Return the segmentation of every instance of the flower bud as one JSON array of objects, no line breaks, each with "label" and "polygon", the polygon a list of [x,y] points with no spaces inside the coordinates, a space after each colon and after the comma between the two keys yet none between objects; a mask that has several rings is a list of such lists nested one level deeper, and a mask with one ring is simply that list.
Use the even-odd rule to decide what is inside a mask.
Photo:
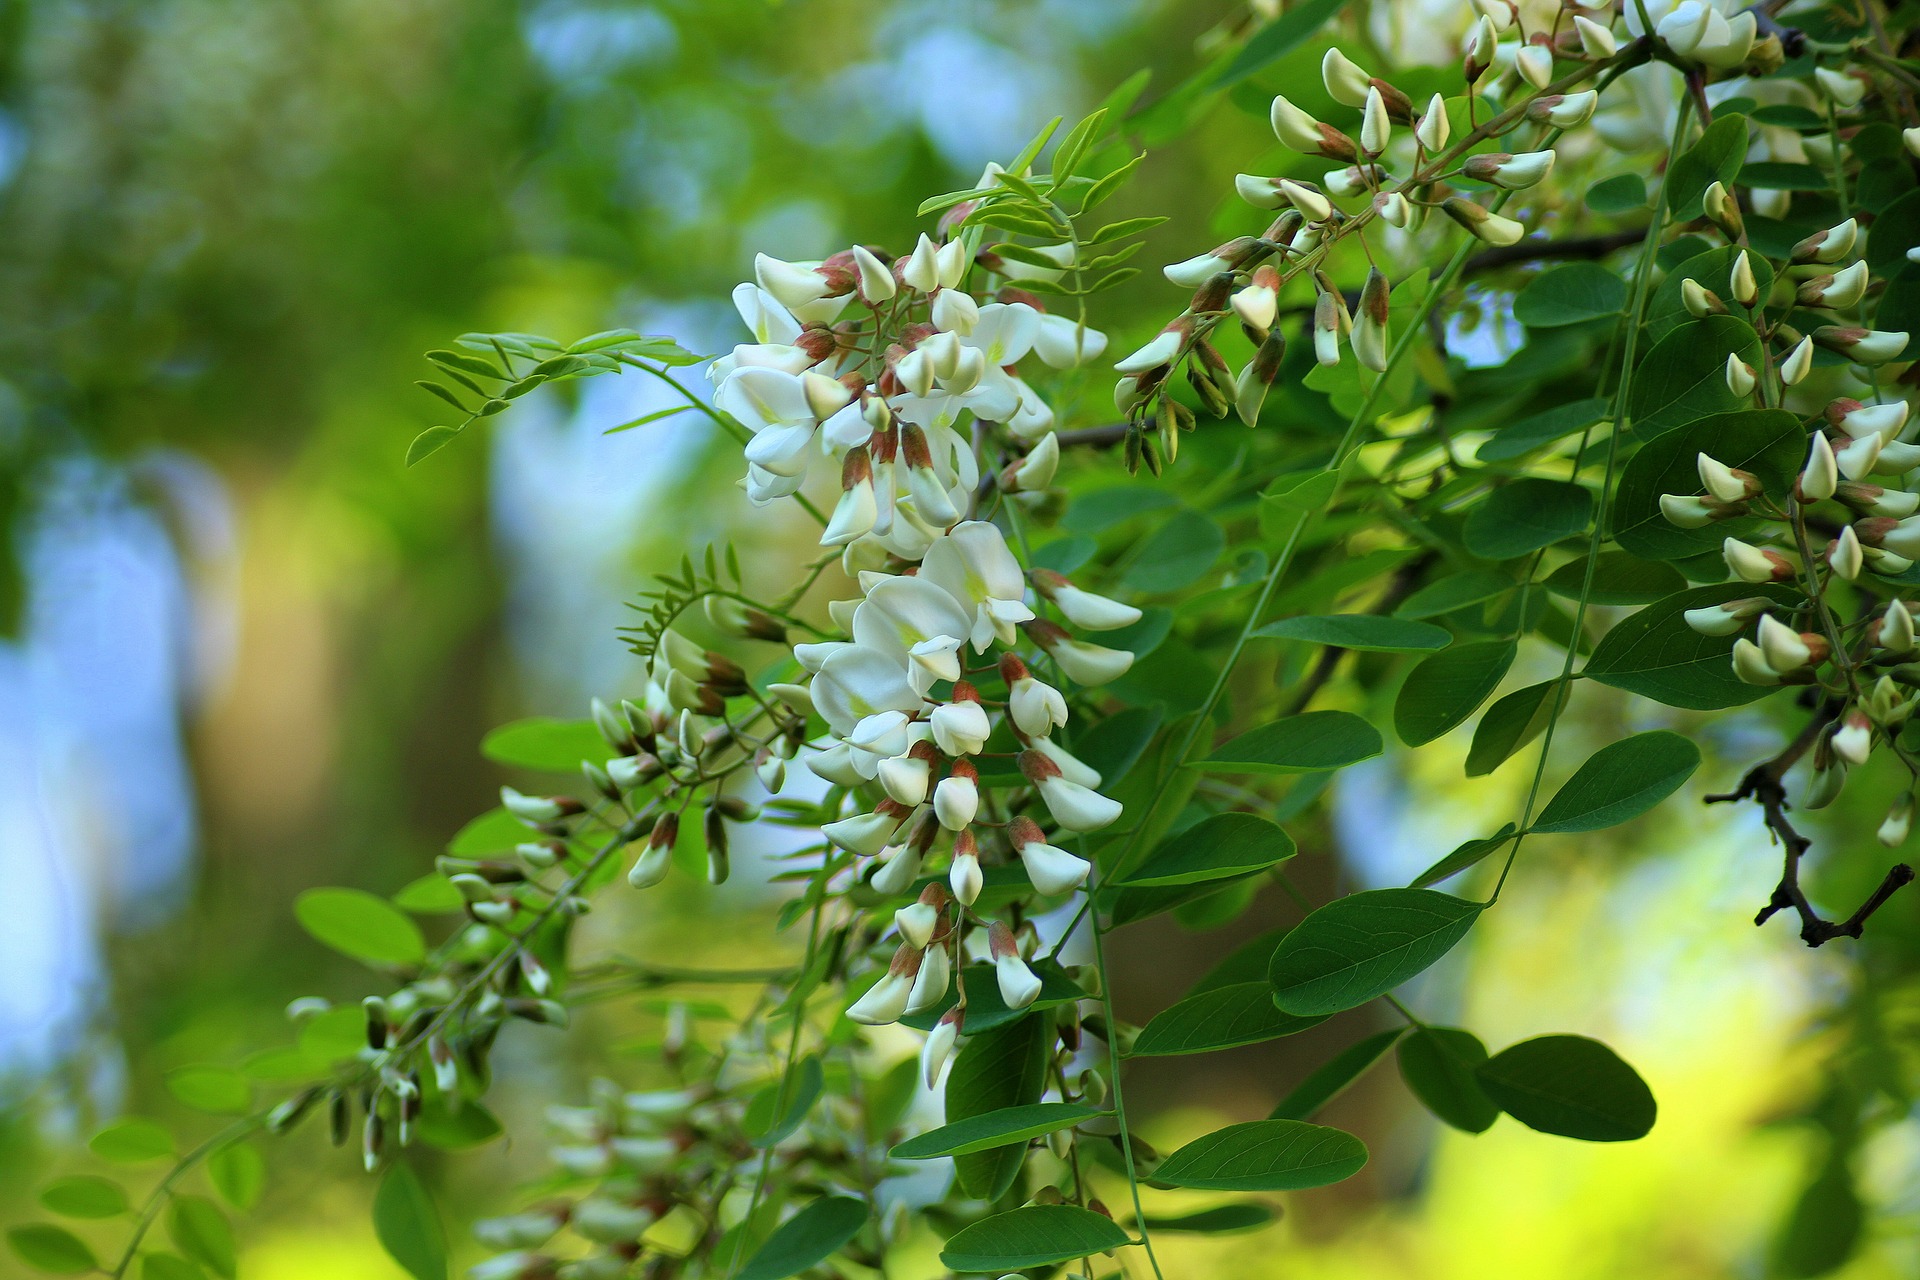
[{"label": "flower bud", "polygon": [[1724,503],[1734,503],[1748,500],[1761,493],[1761,485],[1757,477],[1746,471],[1732,469],[1702,451],[1697,456],[1696,463],[1703,485],[1711,496]]},{"label": "flower bud", "polygon": [[1791,350],[1779,365],[1779,376],[1785,385],[1796,385],[1806,377],[1812,366],[1812,339],[1803,337]]},{"label": "flower bud", "polygon": [[1683,617],[1689,628],[1700,634],[1714,636],[1731,635],[1741,630],[1749,619],[1764,612],[1771,602],[1762,597],[1750,597],[1684,611]]},{"label": "flower bud", "polygon": [[1279,179],[1278,190],[1292,206],[1300,211],[1310,223],[1325,221],[1332,216],[1332,206],[1324,195],[1308,186],[1290,179]]},{"label": "flower bud", "polygon": [[1848,309],[1857,306],[1864,297],[1869,278],[1868,268],[1864,260],[1858,260],[1834,273],[1813,277],[1801,283],[1796,292],[1796,301],[1800,306]]},{"label": "flower bud", "polygon": [[1902,518],[1920,512],[1920,494],[1887,489],[1877,485],[1844,481],[1836,488],[1836,498],[1868,516]]},{"label": "flower bud", "polygon": [[1907,346],[1908,334],[1902,330],[1897,332],[1870,330],[1854,326],[1823,326],[1813,332],[1811,339],[1820,345],[1844,355],[1853,361],[1870,365],[1883,363],[1898,358]]},{"label": "flower bud", "polygon": [[1371,85],[1371,76],[1337,49],[1329,49],[1323,58],[1321,70],[1323,82],[1330,97],[1345,106],[1356,108],[1364,108]]},{"label": "flower bud", "polygon": [[916,948],[925,949],[932,940],[936,927],[942,919],[947,898],[944,888],[938,882],[927,885],[915,903],[897,910],[894,917],[896,927],[904,941]]},{"label": "flower bud", "polygon": [[1731,655],[1732,664],[1736,677],[1745,683],[1761,686],[1772,686],[1780,683],[1780,676],[1768,665],[1760,648],[1752,641],[1742,638],[1735,641]]},{"label": "flower bud", "polygon": [[1794,568],[1785,557],[1771,550],[1761,548],[1729,536],[1723,543],[1723,555],[1732,573],[1741,580],[1754,583],[1764,583],[1790,580],[1794,575]]},{"label": "flower bud", "polygon": [[1450,136],[1450,123],[1446,114],[1444,98],[1436,92],[1431,98],[1426,111],[1420,119],[1415,129],[1416,139],[1429,154],[1437,153],[1445,149]]},{"label": "flower bud", "polygon": [[1842,109],[1849,109],[1858,105],[1864,98],[1866,84],[1862,79],[1825,67],[1815,67],[1814,78],[1820,91]]},{"label": "flower bud", "polygon": [[1830,443],[1824,433],[1815,431],[1813,435],[1808,461],[1796,484],[1796,496],[1804,502],[1817,502],[1833,497],[1838,487],[1839,473],[1836,458]]},{"label": "flower bud", "polygon": [[1067,893],[1085,883],[1092,867],[1088,861],[1048,843],[1038,825],[1027,817],[1016,817],[1010,825],[1008,835],[1036,890],[1045,896],[1056,896]]},{"label": "flower bud", "polygon": [[1550,46],[1529,43],[1516,51],[1514,67],[1521,79],[1536,89],[1544,89],[1552,80],[1553,56]]},{"label": "flower bud", "polygon": [[1841,474],[1849,481],[1857,481],[1875,470],[1886,447],[1885,439],[1877,434],[1871,434],[1849,441],[1836,451],[1836,464]]},{"label": "flower bud", "polygon": [[1838,261],[1852,253],[1858,234],[1857,220],[1848,217],[1844,222],[1805,238],[1795,244],[1790,251],[1790,259],[1796,263],[1816,262],[1829,263]]},{"label": "flower bud", "polygon": [[1562,130],[1575,128],[1588,122],[1597,109],[1598,93],[1592,90],[1568,95],[1541,95],[1528,104],[1526,113],[1529,119],[1537,123],[1543,123]]},{"label": "flower bud", "polygon": [[941,1072],[953,1052],[958,1037],[962,1010],[957,1006],[944,1014],[929,1034],[921,1052],[920,1061],[922,1079],[929,1090],[935,1088]]},{"label": "flower bud", "polygon": [[1725,314],[1726,308],[1718,295],[1702,286],[1691,277],[1682,280],[1681,297],[1685,308],[1693,317],[1702,318],[1716,314]]},{"label": "flower bud", "polygon": [[1848,581],[1856,580],[1864,566],[1864,553],[1852,526],[1845,526],[1838,537],[1830,541],[1826,554],[1829,565],[1836,574]]},{"label": "flower bud", "polygon": [[952,980],[952,966],[947,949],[941,945],[924,951],[921,966],[915,977],[905,1009],[910,1014],[919,1013],[936,1006],[947,996]]},{"label": "flower bud", "polygon": [[1866,716],[1857,709],[1847,713],[1839,729],[1833,733],[1830,741],[1834,755],[1848,764],[1856,766],[1865,764],[1872,750],[1872,728]]},{"label": "flower bud", "polygon": [[949,877],[949,884],[955,898],[969,908],[978,898],[984,883],[976,842],[970,831],[963,831],[955,838]]},{"label": "flower bud", "polygon": [[1525,235],[1525,228],[1519,223],[1492,213],[1475,203],[1462,197],[1454,196],[1442,201],[1442,211],[1479,240],[1501,248],[1516,243]]},{"label": "flower bud", "polygon": [[1915,640],[1915,626],[1911,613],[1901,600],[1892,600],[1878,621],[1873,642],[1878,648],[1893,654],[1905,654],[1913,651]]},{"label": "flower bud", "polygon": [[1910,832],[1914,806],[1913,796],[1909,794],[1897,801],[1887,814],[1877,832],[1877,839],[1887,847],[1897,847],[1905,842]]},{"label": "flower bud", "polygon": [[1769,667],[1782,674],[1807,666],[1813,659],[1813,653],[1809,645],[1792,629],[1768,614],[1762,614],[1758,625],[1756,641]]},{"label": "flower bud", "polygon": [[1185,343],[1186,334],[1185,329],[1169,326],[1148,343],[1113,366],[1120,372],[1130,374],[1142,374],[1167,366],[1177,357]]},{"label": "flower bud", "polygon": [[1825,411],[1826,421],[1851,438],[1857,439],[1875,433],[1890,442],[1897,440],[1907,420],[1909,407],[1905,401],[1894,401],[1884,404],[1866,405],[1857,400],[1843,398],[1831,402]]},{"label": "flower bud", "polygon": [[1700,528],[1719,520],[1746,514],[1745,504],[1733,505],[1722,503],[1715,499],[1689,495],[1664,494],[1660,497],[1659,504],[1663,517],[1677,527],[1690,529]]},{"label": "flower bud", "polygon": [[582,811],[579,803],[567,797],[536,797],[524,795],[513,788],[503,786],[500,790],[501,803],[513,816],[530,825],[538,826],[554,822],[566,815]]},{"label": "flower bud", "polygon": [[1737,397],[1743,399],[1752,395],[1756,385],[1756,371],[1735,353],[1729,353],[1724,373],[1726,383],[1730,392]]},{"label": "flower bud", "polygon": [[1352,162],[1359,158],[1352,140],[1339,131],[1321,122],[1293,105],[1283,96],[1277,96],[1271,105],[1270,122],[1278,139],[1291,149],[1306,154],[1316,154],[1334,159]]},{"label": "flower bud", "polygon": [[1710,184],[1703,196],[1703,209],[1707,216],[1730,241],[1738,244],[1744,236],[1744,221],[1737,201],[1721,181],[1716,181]]},{"label": "flower bud", "polygon": [[883,1025],[897,1021],[906,1011],[914,982],[922,963],[922,952],[909,945],[903,945],[896,950],[885,975],[847,1009],[846,1014],[850,1020],[866,1025]]},{"label": "flower bud", "polygon": [[1322,289],[1317,296],[1314,315],[1314,346],[1317,363],[1324,366],[1338,365],[1340,359],[1341,344],[1349,330],[1350,322],[1343,298],[1336,290]]},{"label": "flower bud", "polygon": [[1590,59],[1600,60],[1613,57],[1618,51],[1618,42],[1610,29],[1583,16],[1576,15],[1573,21],[1582,49]]},{"label": "flower bud", "polygon": [[1474,85],[1494,61],[1498,41],[1496,29],[1483,13],[1470,29],[1463,43],[1462,61],[1464,78],[1469,86]]},{"label": "flower bud", "polygon": [[1050,655],[1069,679],[1081,685],[1094,686],[1103,685],[1125,674],[1133,665],[1134,655],[1129,651],[1098,646],[1074,639],[1058,626],[1040,619],[1021,624],[1028,636]]},{"label": "flower bud", "polygon": [[1018,764],[1022,773],[1038,791],[1057,825],[1069,831],[1080,832],[1096,830],[1109,825],[1119,817],[1123,808],[1120,803],[1065,778],[1059,765],[1040,752],[1030,749],[1019,753]]},{"label": "flower bud", "polygon": [[901,827],[901,817],[892,812],[891,802],[882,802],[881,809],[824,824],[821,828],[822,834],[835,844],[857,855],[870,856],[878,853],[892,838]]},{"label": "flower bud", "polygon": [[1382,373],[1387,368],[1388,352],[1389,286],[1383,273],[1375,266],[1370,271],[1361,293],[1351,341],[1356,360],[1362,367]]},{"label": "flower bud", "polygon": [[1235,191],[1243,201],[1258,209],[1273,210],[1288,206],[1287,197],[1280,191],[1277,179],[1242,173],[1236,175],[1234,181]]},{"label": "flower bud", "polygon": [[1022,959],[1012,933],[1003,922],[994,921],[989,928],[989,947],[1002,1000],[1009,1009],[1023,1009],[1032,1004],[1041,991],[1042,983]]},{"label": "flower bud", "polygon": [[1369,87],[1364,107],[1360,138],[1361,147],[1369,156],[1377,156],[1385,151],[1391,139],[1391,125],[1385,101],[1377,89]]},{"label": "flower bud", "polygon": [[948,776],[940,781],[934,789],[933,804],[935,815],[942,826],[953,831],[963,830],[971,824],[978,812],[979,802],[978,772],[969,761],[963,759],[955,762]]}]

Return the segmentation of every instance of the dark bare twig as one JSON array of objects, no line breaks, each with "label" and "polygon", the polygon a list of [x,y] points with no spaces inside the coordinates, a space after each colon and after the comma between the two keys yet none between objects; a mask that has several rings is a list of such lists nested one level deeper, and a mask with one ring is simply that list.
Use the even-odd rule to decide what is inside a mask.
[{"label": "dark bare twig", "polygon": [[1882,882],[1852,915],[1839,922],[1824,919],[1810,902],[1799,882],[1800,862],[1813,843],[1793,826],[1786,813],[1790,807],[1782,779],[1787,770],[1810,749],[1840,711],[1838,704],[1819,705],[1805,728],[1778,755],[1748,771],[1734,792],[1705,796],[1706,804],[1753,800],[1761,806],[1770,835],[1783,847],[1783,870],[1767,904],[1756,914],[1755,925],[1762,925],[1780,910],[1793,909],[1801,921],[1800,937],[1810,947],[1817,947],[1838,937],[1861,938],[1865,923],[1897,890],[1916,878],[1912,868],[1903,863],[1890,868]]},{"label": "dark bare twig", "polygon": [[1597,259],[1622,248],[1641,243],[1646,233],[1645,226],[1601,235],[1557,240],[1524,240],[1512,245],[1485,250],[1468,259],[1464,269],[1467,275],[1523,262],[1550,259]]}]

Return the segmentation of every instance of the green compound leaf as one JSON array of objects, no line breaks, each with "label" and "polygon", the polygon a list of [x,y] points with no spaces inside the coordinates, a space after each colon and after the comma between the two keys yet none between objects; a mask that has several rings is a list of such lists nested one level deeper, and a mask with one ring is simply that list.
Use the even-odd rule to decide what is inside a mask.
[{"label": "green compound leaf", "polygon": [[389,1255],[416,1280],[446,1280],[448,1243],[438,1212],[417,1175],[406,1164],[395,1164],[386,1172],[374,1197],[373,1217],[376,1234]]},{"label": "green compound leaf", "polygon": [[1680,787],[1701,764],[1700,750],[1690,739],[1668,730],[1645,732],[1604,747],[1588,759],[1551,799],[1530,830],[1536,833],[1566,833],[1598,830],[1623,823],[1649,810]]},{"label": "green compound leaf", "polygon": [[1394,714],[1396,731],[1407,746],[1419,746],[1438,738],[1461,724],[1491,695],[1513,662],[1518,647],[1509,640],[1491,640],[1456,646],[1426,658],[1411,672],[1396,698]]},{"label": "green compound leaf", "polygon": [[1686,611],[1749,597],[1764,597],[1790,605],[1799,595],[1789,587],[1732,582],[1692,589],[1675,595],[1635,613],[1612,628],[1596,646],[1581,674],[1602,684],[1632,692],[1670,706],[1704,711],[1741,705],[1767,696],[1778,689],[1744,683],[1733,674],[1730,655],[1737,635],[1707,636],[1688,628],[1683,616]]},{"label": "green compound leaf", "polygon": [[[1000,1110],[1038,1103],[1043,1090],[1054,1026],[1049,1018],[1024,1017],[970,1038],[956,1058],[945,1087],[945,1114],[950,1124]],[[1014,1144],[990,1150],[955,1156],[955,1168],[961,1188],[977,1199],[994,1200],[1006,1192],[1019,1172],[1025,1153],[1024,1144]]]},{"label": "green compound leaf", "polygon": [[1526,477],[1494,490],[1468,517],[1463,528],[1463,539],[1469,552],[1485,560],[1507,560],[1523,556],[1585,531],[1592,517],[1592,496],[1585,487],[1565,481]]},{"label": "green compound leaf", "polygon": [[1255,1229],[1271,1223],[1277,1215],[1273,1209],[1257,1204],[1226,1204],[1214,1208],[1174,1217],[1157,1217],[1150,1215],[1145,1219],[1146,1226],[1152,1233],[1171,1232],[1210,1234],[1221,1234]]},{"label": "green compound leaf", "polygon": [[1747,148],[1749,122],[1739,114],[1724,114],[1715,119],[1695,144],[1675,160],[1667,179],[1666,212],[1674,220],[1684,222],[1702,216],[1701,200],[1706,190],[1715,180],[1730,185],[1740,172]]},{"label": "green compound leaf", "polygon": [[252,1104],[252,1089],[245,1077],[230,1069],[207,1065],[195,1065],[180,1068],[168,1073],[165,1084],[175,1098],[190,1108],[212,1114],[243,1114]]},{"label": "green compound leaf", "polygon": [[1024,1142],[1108,1113],[1076,1104],[1058,1103],[1038,1103],[993,1111],[942,1126],[893,1146],[890,1155],[898,1159],[925,1159],[978,1152]]},{"label": "green compound leaf", "polygon": [[1132,886],[1165,887],[1232,878],[1268,868],[1295,854],[1295,844],[1277,824],[1257,815],[1237,812],[1214,815],[1169,838],[1119,883]]},{"label": "green compound leaf", "polygon": [[1465,776],[1476,777],[1490,773],[1544,731],[1553,714],[1555,700],[1553,695],[1560,682],[1556,679],[1526,687],[1503,696],[1490,706],[1476,728],[1465,766]]},{"label": "green compound leaf", "polygon": [[96,1133],[89,1143],[89,1149],[100,1158],[115,1163],[138,1163],[173,1156],[175,1143],[168,1131],[151,1121],[131,1116],[113,1123]]},{"label": "green compound leaf", "polygon": [[1156,1167],[1150,1181],[1181,1188],[1244,1191],[1296,1190],[1327,1185],[1347,1178],[1364,1166],[1369,1154],[1361,1140],[1341,1130],[1284,1119],[1271,1119],[1232,1125],[1202,1137],[1176,1150]]},{"label": "green compound leaf", "polygon": [[416,965],[426,957],[424,935],[409,916],[385,900],[354,888],[319,888],[306,891],[296,899],[294,914],[305,931],[323,944],[351,958],[379,967],[402,967]]},{"label": "green compound leaf", "polygon": [[7,1233],[9,1243],[16,1254],[31,1267],[43,1272],[59,1275],[75,1275],[97,1270],[99,1265],[91,1247],[70,1232],[56,1225],[35,1223],[10,1228]]},{"label": "green compound leaf", "polygon": [[1388,992],[1432,965],[1462,939],[1476,919],[1483,905],[1425,889],[1381,889],[1354,894],[1317,909],[1281,941],[1268,970],[1276,1004],[1285,1011],[1303,1016],[1328,1015],[1357,1006]]},{"label": "green compound leaf", "polygon": [[1477,1079],[1489,1097],[1516,1120],[1541,1132],[1588,1141],[1624,1141],[1640,1138],[1652,1129],[1658,1111],[1654,1097],[1637,1072],[1609,1048],[1596,1040],[1574,1035],[1548,1035],[1511,1046],[1478,1068]]},{"label": "green compound leaf", "polygon": [[1438,1118],[1450,1126],[1471,1133],[1483,1132],[1497,1120],[1501,1110],[1484,1092],[1475,1073],[1489,1058],[1481,1041],[1470,1032],[1458,1028],[1419,1027],[1398,1045],[1398,1067],[1410,1091]]},{"label": "green compound leaf", "polygon": [[1739,409],[1743,403],[1726,384],[1725,365],[1731,353],[1758,369],[1762,363],[1760,340],[1750,325],[1729,315],[1713,315],[1678,326],[1650,349],[1640,364],[1631,389],[1630,416],[1633,434],[1646,440],[1709,415]]},{"label": "green compound leaf", "polygon": [[41,1191],[40,1203],[50,1211],[66,1217],[85,1219],[100,1219],[118,1216],[129,1211],[129,1202],[123,1187],[107,1178],[89,1175],[75,1175],[55,1180]]},{"label": "green compound leaf", "polygon": [[1277,637],[1360,651],[1397,652],[1432,651],[1444,648],[1452,642],[1452,635],[1439,626],[1404,618],[1359,614],[1309,615],[1283,619],[1261,627],[1252,634],[1257,637]]},{"label": "green compound leaf", "polygon": [[1006,1273],[1059,1263],[1114,1249],[1129,1243],[1128,1233],[1108,1217],[1073,1205],[1032,1205],[992,1216],[962,1229],[949,1238],[940,1256],[941,1263],[953,1271]]},{"label": "green compound leaf", "polygon": [[1329,710],[1290,716],[1240,735],[1214,751],[1208,758],[1192,763],[1193,768],[1213,772],[1264,773],[1283,774],[1335,770],[1379,755],[1384,747],[1380,732],[1365,719],[1350,712]]},{"label": "green compound leaf", "polygon": [[1266,981],[1234,983],[1190,995],[1152,1018],[1136,1037],[1131,1054],[1142,1057],[1179,1055],[1213,1051],[1266,1041],[1303,1031],[1324,1021],[1324,1017],[1302,1017],[1286,1013],[1274,1006],[1272,988]]},{"label": "green compound leaf", "polygon": [[199,1196],[174,1195],[167,1219],[168,1234],[173,1243],[186,1256],[219,1276],[232,1280],[237,1271],[237,1254],[232,1228],[225,1215],[212,1200]]},{"label": "green compound leaf", "polygon": [[1627,302],[1627,284],[1618,274],[1597,263],[1573,262],[1552,268],[1535,277],[1520,292],[1513,302],[1513,318],[1529,328],[1546,328],[1575,324],[1618,314]]},{"label": "green compound leaf", "polygon": [[818,1265],[855,1237],[867,1219],[867,1205],[861,1200],[847,1196],[831,1196],[812,1201],[776,1228],[740,1270],[735,1280],[781,1280]]}]

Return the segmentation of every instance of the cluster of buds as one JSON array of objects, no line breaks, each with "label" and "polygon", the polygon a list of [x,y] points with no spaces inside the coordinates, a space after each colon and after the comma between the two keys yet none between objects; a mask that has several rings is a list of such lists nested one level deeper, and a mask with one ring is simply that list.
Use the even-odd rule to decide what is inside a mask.
[{"label": "cluster of buds", "polygon": [[[804,758],[809,770],[853,796],[857,810],[822,827],[830,842],[853,855],[870,890],[889,898],[919,896],[895,915],[901,941],[882,977],[848,1011],[856,1021],[880,1025],[945,1000],[962,948],[987,940],[1006,1004],[1024,1008],[1040,989],[1004,925],[970,916],[986,880],[982,860],[1018,861],[1041,896],[1064,896],[1085,884],[1089,862],[1051,842],[1041,823],[1070,834],[1098,830],[1118,818],[1121,806],[1098,791],[1102,776],[1054,740],[1070,717],[1066,693],[1035,670],[1042,659],[1075,686],[1101,686],[1129,670],[1132,653],[1079,640],[1059,624],[1036,615],[1025,576],[996,525],[969,520],[937,536],[916,569],[902,574],[861,573],[862,597],[835,610],[849,639],[797,645],[794,652],[808,678],[804,685],[775,686],[774,695],[805,703],[825,721],[829,735]],[[1071,626],[1089,632],[1115,629],[1139,620],[1139,610],[1077,587],[1060,574],[1036,570],[1030,588]],[[1018,773],[990,786],[978,762],[1011,755]],[[998,655],[973,668],[966,662],[997,647]],[[943,851],[946,875],[934,879]]]},{"label": "cluster of buds", "polygon": [[[999,425],[1030,447],[1051,438],[1055,413],[1016,369],[1030,355],[1058,369],[1099,357],[1107,339],[1076,318],[1051,312],[1022,282],[1050,281],[1074,265],[1072,244],[1029,246],[1023,256],[1059,266],[1033,265],[976,249],[977,232],[953,227],[974,206],[965,203],[946,215],[941,240],[923,234],[912,252],[896,259],[859,244],[816,263],[756,257],[754,281],[737,285],[732,300],[754,338],[710,365],[716,404],[749,429],[745,490],[760,505],[798,492],[817,457],[827,459],[840,474],[840,493],[821,545],[848,548],[849,563],[874,563],[888,556],[917,561],[936,535],[966,516],[981,477],[973,449],[959,429],[966,421]],[[1028,490],[1043,487],[1050,475],[1026,474],[1020,479]],[[992,187],[1001,171],[990,165],[979,186]],[[997,281],[991,292],[970,288],[969,280]]]},{"label": "cluster of buds", "polygon": [[[1433,208],[1488,245],[1512,245],[1525,235],[1525,224],[1497,212],[1507,193],[1532,187],[1551,173],[1553,136],[1591,120],[1598,102],[1597,91],[1550,92],[1555,48],[1547,32],[1528,34],[1507,0],[1482,0],[1482,13],[1466,40],[1462,67],[1468,87],[1505,91],[1485,76],[1497,63],[1520,84],[1524,101],[1488,126],[1500,134],[1532,124],[1542,140],[1530,149],[1473,155],[1449,172],[1451,128],[1443,95],[1434,94],[1422,109],[1403,91],[1336,50],[1327,51],[1320,71],[1331,98],[1362,113],[1357,137],[1318,119],[1283,95],[1273,99],[1269,118],[1275,135],[1290,151],[1335,162],[1319,179],[1237,174],[1235,190],[1244,202],[1277,215],[1262,234],[1235,238],[1205,253],[1162,268],[1169,282],[1196,290],[1187,309],[1144,345],[1117,363],[1116,406],[1137,422],[1129,438],[1129,460],[1158,464],[1175,456],[1179,431],[1193,426],[1193,413],[1166,392],[1173,372],[1181,364],[1199,401],[1218,417],[1234,414],[1254,426],[1285,356],[1286,343],[1276,324],[1280,294],[1296,277],[1312,283],[1311,338],[1317,364],[1337,365],[1347,351],[1365,369],[1385,370],[1389,354],[1389,282],[1377,268],[1370,272],[1354,307],[1319,266],[1329,245],[1340,237],[1361,234],[1374,218],[1405,232],[1418,229]],[[1214,347],[1210,334],[1230,312],[1256,350],[1236,373]],[[1596,64],[1619,53],[1607,29],[1580,17],[1581,41],[1559,52]],[[1454,177],[1494,189],[1497,199],[1486,205],[1452,189]],[[1146,448],[1138,420],[1157,403],[1158,455]]]}]

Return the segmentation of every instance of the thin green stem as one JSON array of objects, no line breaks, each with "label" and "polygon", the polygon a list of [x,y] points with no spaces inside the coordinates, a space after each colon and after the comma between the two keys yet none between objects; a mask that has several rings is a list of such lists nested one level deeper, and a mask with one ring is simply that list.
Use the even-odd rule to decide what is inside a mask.
[{"label": "thin green stem", "polygon": [[1123,1094],[1122,1071],[1111,982],[1105,957],[1104,932],[1096,911],[1091,917],[1096,967],[1099,976],[1109,1058],[1114,1115],[1119,1129],[1120,1144],[1140,1244],[1145,1250],[1156,1280],[1165,1280],[1156,1256],[1140,1199],[1138,1178]]}]

